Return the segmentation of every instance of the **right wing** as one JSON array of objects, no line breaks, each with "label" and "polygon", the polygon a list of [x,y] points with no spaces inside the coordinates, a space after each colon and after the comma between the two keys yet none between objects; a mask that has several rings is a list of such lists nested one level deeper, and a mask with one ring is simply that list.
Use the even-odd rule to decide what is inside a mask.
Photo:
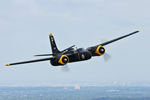
[{"label": "right wing", "polygon": [[47,61],[52,59],[52,57],[50,58],[46,58],[34,60],[26,61],[13,63],[7,64],[5,66],[17,65],[22,64],[31,63],[43,61]]}]

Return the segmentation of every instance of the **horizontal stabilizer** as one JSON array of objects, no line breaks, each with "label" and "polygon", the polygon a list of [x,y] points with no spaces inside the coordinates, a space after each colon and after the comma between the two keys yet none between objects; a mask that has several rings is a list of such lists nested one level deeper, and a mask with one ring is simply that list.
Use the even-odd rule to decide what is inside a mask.
[{"label": "horizontal stabilizer", "polygon": [[53,56],[53,54],[40,54],[38,55],[32,55],[35,56]]}]

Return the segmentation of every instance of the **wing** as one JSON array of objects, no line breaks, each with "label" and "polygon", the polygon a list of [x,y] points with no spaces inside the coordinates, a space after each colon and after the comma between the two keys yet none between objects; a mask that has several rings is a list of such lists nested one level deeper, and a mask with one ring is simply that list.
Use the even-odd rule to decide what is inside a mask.
[{"label": "wing", "polygon": [[[101,44],[95,46],[89,47],[86,49],[92,53],[92,57],[93,56],[103,55],[105,52],[105,50],[103,46],[107,45],[114,42],[127,37],[137,33],[141,31],[136,31],[131,33],[130,33],[126,35],[119,37],[115,39],[113,39],[109,41],[107,41]],[[102,50],[102,51],[101,52],[101,50]]]},{"label": "wing", "polygon": [[45,58],[43,59],[39,59],[27,61],[20,62],[14,63],[6,64],[6,66],[17,65],[22,64],[31,63],[38,62],[51,60],[53,58]]},{"label": "wing", "polygon": [[137,33],[141,31],[138,31],[140,30],[133,32],[123,36],[117,38],[103,43],[99,45],[103,46],[107,45],[111,43],[119,40],[127,37]]},{"label": "wing", "polygon": [[138,31],[140,30],[133,32],[123,36],[119,37],[115,39],[113,39],[109,41],[107,41],[101,44],[94,46],[88,48],[96,48],[98,46],[104,46],[114,42],[122,39],[137,33],[141,31]]}]

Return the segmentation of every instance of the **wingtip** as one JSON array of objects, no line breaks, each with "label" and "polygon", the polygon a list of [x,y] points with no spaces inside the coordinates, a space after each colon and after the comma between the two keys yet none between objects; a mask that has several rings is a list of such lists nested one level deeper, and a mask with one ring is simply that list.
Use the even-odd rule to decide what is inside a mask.
[{"label": "wingtip", "polygon": [[52,33],[48,36],[52,37],[54,35]]},{"label": "wingtip", "polygon": [[5,66],[10,66],[10,64],[6,64]]}]

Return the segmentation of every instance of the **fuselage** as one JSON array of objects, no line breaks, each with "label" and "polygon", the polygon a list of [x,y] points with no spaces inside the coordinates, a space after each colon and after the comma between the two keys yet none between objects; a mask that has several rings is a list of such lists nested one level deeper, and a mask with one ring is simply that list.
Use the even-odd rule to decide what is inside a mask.
[{"label": "fuselage", "polygon": [[[84,61],[90,59],[91,59],[92,56],[91,51],[90,53],[87,49],[81,48],[80,48],[76,50],[72,50],[62,53],[58,53],[55,58],[51,59],[51,61],[50,61],[53,66],[65,65],[65,63],[72,63],[73,62]],[[64,64],[60,62],[61,59],[63,63],[63,59],[64,58],[64,63]],[[65,61],[65,58],[66,56],[66,59],[66,60]],[[63,56],[64,56],[64,57],[61,57]],[[66,62],[65,62],[66,61],[68,61]]]}]

